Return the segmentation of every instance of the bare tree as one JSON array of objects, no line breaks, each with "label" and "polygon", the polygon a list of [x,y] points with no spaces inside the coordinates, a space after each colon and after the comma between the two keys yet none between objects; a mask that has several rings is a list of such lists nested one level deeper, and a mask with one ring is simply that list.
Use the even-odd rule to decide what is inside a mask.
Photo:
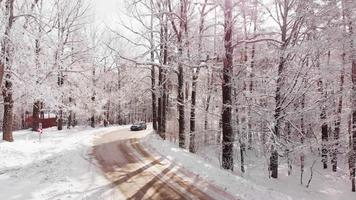
[{"label": "bare tree", "polygon": [[293,0],[284,0],[282,1],[275,2],[278,8],[276,11],[280,17],[275,18],[279,26],[281,37],[280,41],[278,66],[277,73],[277,77],[275,95],[274,123],[273,129],[271,150],[270,163],[269,169],[270,169],[272,178],[278,178],[278,158],[279,156],[277,148],[277,142],[281,136],[283,119],[284,115],[284,111],[288,106],[285,105],[287,97],[290,93],[283,93],[285,85],[286,75],[286,65],[291,58],[292,55],[286,51],[289,46],[294,46],[298,40],[300,35],[300,31],[304,21],[304,15],[298,15],[295,17],[291,17],[293,11],[300,12],[303,7],[297,1]]},{"label": "bare tree", "polygon": [[[183,49],[184,45],[183,40],[183,35],[187,30],[187,7],[189,2],[186,0],[180,0],[179,8],[180,6],[179,15],[179,27],[177,27],[173,19],[171,21],[172,26],[177,38],[177,45],[178,51],[177,60],[178,68],[177,72],[178,80],[178,89],[177,94],[178,92],[177,101],[178,110],[179,136],[179,147],[184,148],[185,148],[185,125],[184,92],[184,80],[183,57]],[[168,4],[169,8],[169,11],[172,12],[172,6],[170,0]]]},{"label": "bare tree", "polygon": [[4,36],[2,40],[1,55],[2,53],[0,64],[0,85],[4,76],[5,82],[2,93],[3,94],[4,102],[3,128],[3,140],[11,142],[13,141],[12,129],[13,123],[13,101],[12,94],[13,96],[11,76],[12,60],[12,55],[13,53],[11,43],[11,32],[15,18],[14,13],[14,0],[6,0],[5,5],[5,14],[6,20],[5,31]]},{"label": "bare tree", "polygon": [[189,151],[193,153],[197,152],[196,151],[196,143],[195,139],[196,135],[196,115],[195,111],[196,109],[196,105],[197,87],[200,69],[202,60],[201,56],[203,52],[202,47],[202,42],[205,25],[204,23],[205,21],[205,16],[209,13],[209,9],[207,12],[206,9],[208,1],[209,0],[204,0],[204,1],[201,6],[200,15],[199,27],[198,38],[198,51],[197,62],[198,66],[194,68],[193,67],[192,74],[193,72],[192,78],[192,82],[191,101],[190,122],[190,136]]},{"label": "bare tree", "polygon": [[233,58],[232,32],[233,28],[232,11],[233,6],[231,0],[225,0],[224,9],[224,39],[225,51],[223,63],[223,71],[222,94],[222,104],[223,102],[222,111],[222,168],[229,170],[233,170],[233,146],[234,136],[233,131],[231,126],[232,124],[232,97],[231,99],[232,92],[231,85]]},{"label": "bare tree", "polygon": [[351,148],[349,154],[349,168],[351,181],[352,191],[356,193],[356,185],[355,181],[356,169],[355,162],[356,164],[356,51],[354,37],[354,25],[353,21],[354,13],[352,10],[352,1],[345,0],[344,2],[343,0],[344,8],[343,6],[344,11],[344,15],[346,19],[345,21],[347,25],[348,31],[348,37],[350,48],[351,56],[350,54],[351,66],[351,78],[352,82],[351,101],[351,110],[352,114],[351,127],[351,133],[350,140]]}]

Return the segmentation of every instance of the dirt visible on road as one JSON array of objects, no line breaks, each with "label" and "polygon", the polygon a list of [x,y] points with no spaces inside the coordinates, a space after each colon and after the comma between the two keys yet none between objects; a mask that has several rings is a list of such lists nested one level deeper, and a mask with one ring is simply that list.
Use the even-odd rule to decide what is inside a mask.
[{"label": "dirt visible on road", "polygon": [[140,139],[146,136],[150,131],[145,131],[133,132],[126,130],[120,130],[103,135],[95,141],[95,145],[93,149],[93,154],[108,179],[112,182],[112,186],[120,190],[127,199],[135,199],[139,200],[144,199],[164,200],[187,199],[199,199],[206,200],[217,199],[221,200],[226,199],[234,199],[232,196],[214,186],[207,183],[197,176],[183,169],[179,166],[165,158],[147,151],[140,143]]}]

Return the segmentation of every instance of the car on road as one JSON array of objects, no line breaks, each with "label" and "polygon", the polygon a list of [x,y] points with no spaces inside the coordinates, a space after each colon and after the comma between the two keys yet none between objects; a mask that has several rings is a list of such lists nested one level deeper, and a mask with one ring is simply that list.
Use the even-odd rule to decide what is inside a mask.
[{"label": "car on road", "polygon": [[130,128],[131,131],[138,131],[147,129],[147,126],[145,122],[137,122],[133,124]]}]

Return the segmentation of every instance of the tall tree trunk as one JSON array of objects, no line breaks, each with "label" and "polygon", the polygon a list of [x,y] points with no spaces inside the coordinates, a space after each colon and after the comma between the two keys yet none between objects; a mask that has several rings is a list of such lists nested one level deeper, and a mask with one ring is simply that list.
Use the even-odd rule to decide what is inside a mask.
[{"label": "tall tree trunk", "polygon": [[337,109],[337,114],[336,112],[337,118],[335,122],[334,137],[334,147],[333,149],[331,161],[332,165],[332,171],[336,172],[337,170],[337,160],[339,141],[340,134],[341,118],[342,113],[343,95],[344,75],[345,55],[345,53],[343,53],[342,58],[342,67],[340,75],[339,95],[340,95],[338,102]]},{"label": "tall tree trunk", "polygon": [[284,73],[285,63],[287,58],[286,51],[288,44],[287,36],[288,32],[288,15],[289,9],[287,3],[287,1],[283,1],[279,6],[283,7],[283,15],[281,19],[282,20],[281,29],[281,40],[282,44],[280,47],[280,55],[277,73],[276,89],[275,96],[274,122],[272,137],[271,153],[270,160],[270,164],[269,168],[271,172],[271,178],[278,178],[278,159],[279,157],[277,149],[277,141],[280,136],[282,121],[282,107],[283,101],[282,88],[284,84]]},{"label": "tall tree trunk", "polygon": [[[250,97],[249,96],[250,102],[247,108],[247,130],[245,127],[243,131],[248,133],[247,134],[248,149],[251,149],[252,143],[252,133],[251,126],[252,128],[251,119],[252,121],[251,112],[251,107],[250,105],[252,98]],[[246,10],[246,4],[245,0],[242,0],[242,8],[241,10],[243,18],[243,24],[244,40],[248,39],[247,23]],[[252,73],[251,68],[247,73],[248,80],[244,83],[244,89],[246,92],[251,94],[252,84],[252,79],[251,77]],[[242,57],[243,65],[247,65],[248,61],[248,47],[246,43],[244,45],[243,55]],[[244,150],[246,145],[244,140],[241,140],[242,143],[239,144],[243,146],[243,148],[239,147]],[[253,67],[253,63],[251,60],[251,64],[250,67]],[[246,122],[246,118],[244,118],[242,122]],[[243,112],[246,113],[245,108],[243,108]],[[242,134],[245,135],[245,133]],[[250,83],[245,83],[248,82]]]},{"label": "tall tree trunk", "polygon": [[348,127],[349,149],[350,149],[348,157],[349,170],[352,188],[352,191],[355,191],[356,188],[354,174],[355,174],[353,170],[355,165],[355,161],[353,158],[353,153],[352,149],[353,143],[353,110],[351,110],[351,112],[348,118]]},{"label": "tall tree trunk", "polygon": [[185,30],[187,21],[186,22],[187,16],[186,18],[187,10],[187,1],[185,0],[180,0],[180,29],[177,35],[178,53],[178,95],[177,99],[178,107],[178,113],[179,117],[178,121],[179,125],[179,147],[184,148],[185,148],[185,121],[184,102],[184,79],[183,58],[183,42],[182,37],[184,30]]},{"label": "tall tree trunk", "polygon": [[[121,102],[119,99],[117,103],[118,104],[117,111],[117,122],[120,126],[121,125],[124,123],[124,119],[121,116]],[[121,88],[121,71],[120,67],[117,62],[115,62],[117,70],[117,90],[120,90]]]},{"label": "tall tree trunk", "polygon": [[355,192],[356,192],[355,182],[356,168],[355,164],[356,162],[356,54],[353,55],[352,66],[352,147],[350,157],[350,171],[352,183],[352,191]]},{"label": "tall tree trunk", "polygon": [[244,168],[245,162],[245,157],[246,147],[245,143],[242,142],[240,138],[239,142],[240,146],[240,159],[241,163],[240,164],[240,168],[242,173],[245,173],[245,166]]},{"label": "tall tree trunk", "polygon": [[225,53],[223,63],[223,71],[222,94],[222,138],[222,168],[229,170],[233,170],[233,146],[234,138],[233,131],[231,126],[232,122],[232,98],[231,91],[232,91],[231,87],[232,81],[231,82],[232,74],[233,57],[232,34],[233,27],[232,14],[232,0],[225,0],[224,15],[224,39]]},{"label": "tall tree trunk", "polygon": [[193,153],[196,153],[195,134],[195,123],[196,117],[195,113],[196,99],[197,83],[199,71],[199,67],[196,72],[192,72],[194,73],[193,77],[191,97],[191,104],[190,123],[190,136],[189,151]]},{"label": "tall tree trunk", "polygon": [[[41,105],[41,101],[38,100],[33,103],[33,107],[32,124],[32,131],[37,131],[39,127],[39,118]],[[35,58],[36,68],[39,69],[40,69],[41,64],[40,61],[40,53],[41,49],[40,44],[40,38],[41,30],[39,27],[38,34],[38,38],[35,39]],[[32,11],[34,7],[36,3],[37,5],[38,0],[35,0],[34,4],[32,4],[31,9]],[[36,85],[38,82],[37,80]]]},{"label": "tall tree trunk", "polygon": [[1,59],[0,68],[0,84],[5,73],[5,84],[3,90],[4,105],[3,126],[3,140],[11,142],[13,141],[12,129],[13,123],[13,103],[12,92],[11,72],[4,73],[6,68],[6,71],[11,71],[12,65],[11,45],[10,34],[12,27],[14,19],[13,8],[14,10],[14,0],[6,0],[5,5],[5,15],[7,19],[5,27],[5,32],[2,43],[2,47],[1,51],[3,56]]},{"label": "tall tree trunk", "polygon": [[163,108],[162,103],[163,105],[162,97],[162,93],[163,75],[163,71],[162,67],[159,68],[158,81],[159,88],[158,99],[158,106],[157,123],[157,130],[159,135],[163,134],[162,133],[162,118]]},{"label": "tall tree trunk", "polygon": [[[166,131],[167,113],[168,96],[167,91],[167,71],[165,70],[163,70],[163,81],[164,79],[162,91],[163,92],[162,99],[161,120],[161,135],[160,133],[161,138],[165,140],[166,136],[165,135]],[[167,57],[167,51],[165,51],[165,57]],[[165,62],[163,63],[168,63],[166,62]]]},{"label": "tall tree trunk", "polygon": [[178,68],[178,95],[177,99],[178,105],[178,110],[179,120],[178,118],[179,126],[179,147],[184,148],[185,148],[185,123],[184,100],[184,76],[183,67],[181,61],[180,62]]},{"label": "tall tree trunk", "polygon": [[322,152],[322,158],[323,168],[326,169],[327,169],[328,155],[327,143],[328,141],[328,126],[326,122],[325,123],[326,117],[326,112],[324,108],[322,111],[321,117],[321,121],[324,121],[321,127],[322,139],[322,149],[321,154]]},{"label": "tall tree trunk", "polygon": [[213,79],[214,77],[212,72],[211,75],[208,75],[208,81],[207,79],[208,89],[208,95],[206,101],[205,111],[204,118],[204,144],[208,144],[209,140],[208,129],[208,113],[209,111],[211,98],[212,94],[213,82]]},{"label": "tall tree trunk", "polygon": [[[158,106],[159,106],[158,113],[159,113],[157,118],[159,125],[158,127],[160,136],[163,139],[167,138],[165,134],[166,130],[166,122],[168,97],[167,92],[167,70],[161,67],[159,70],[159,78],[160,96]],[[160,45],[161,50],[160,52],[161,58],[161,62],[165,67],[167,64],[168,60],[168,48],[167,44],[168,40],[168,31],[167,16],[163,15],[161,19],[161,28],[160,33],[161,47]]]},{"label": "tall tree trunk", "polygon": [[287,173],[289,177],[292,173],[292,159],[290,155],[290,150],[288,146],[289,146],[291,145],[287,143],[290,143],[291,139],[291,123],[289,122],[287,122],[285,127],[286,131],[285,129],[287,135],[286,136],[285,144],[287,144],[287,148],[285,150],[285,156],[287,159],[287,165],[288,169]]},{"label": "tall tree trunk", "polygon": [[12,89],[12,84],[10,80],[9,79],[11,78],[9,74],[6,74],[5,77],[5,87],[3,92],[4,104],[3,126],[3,140],[11,142],[13,141],[12,129],[13,123],[13,108]]},{"label": "tall tree trunk", "polygon": [[[270,161],[270,165],[271,177],[274,178],[278,178],[278,155],[276,143],[280,136],[280,131],[282,123],[281,117],[282,111],[282,95],[281,91],[283,84],[283,74],[285,62],[285,58],[283,54],[280,58],[280,59],[278,67],[278,71],[276,87],[276,93],[275,100],[276,104],[274,116],[275,123],[272,138],[271,152]],[[285,48],[283,45],[282,50],[284,53]]]},{"label": "tall tree trunk", "polygon": [[[246,172],[245,171],[245,166],[244,168],[245,160],[246,145],[244,141],[245,135],[245,131],[239,131],[241,130],[240,125],[241,127],[240,122],[238,105],[237,104],[235,109],[236,125],[236,134],[238,137],[240,152],[240,168],[242,173]],[[236,86],[233,91],[234,91],[234,97],[236,102],[238,102],[238,97],[237,90]]]},{"label": "tall tree trunk", "polygon": [[151,94],[152,102],[152,116],[153,130],[157,131],[157,114],[156,97],[155,76],[155,68],[152,64],[151,69],[151,88],[152,96]]},{"label": "tall tree trunk", "polygon": [[[156,82],[155,78],[156,74],[155,71],[155,67],[153,64],[151,67],[151,90],[152,112],[152,116],[153,130],[157,131],[157,115],[156,98]],[[154,62],[154,44],[153,25],[153,10],[151,15],[150,22],[150,45],[150,52],[151,62]],[[153,3],[151,0],[151,7],[153,7]]]},{"label": "tall tree trunk", "polygon": [[[255,61],[256,45],[254,44],[252,44],[251,57],[250,67],[249,78],[249,90],[250,100],[249,98],[250,103],[248,105],[248,133],[249,131],[248,138],[248,149],[251,150],[252,148],[252,118],[251,113],[252,115],[251,109],[251,105],[253,102],[253,97],[252,99],[254,84],[254,79],[253,81],[254,75]],[[254,6],[253,25],[253,35],[256,35],[257,30],[257,26],[258,8],[258,4],[257,0],[254,0]]]},{"label": "tall tree trunk", "polygon": [[[91,98],[92,104],[93,102],[93,107],[95,107],[96,95],[95,86],[96,88],[96,81],[95,77],[96,73],[95,66],[93,66],[92,71],[92,83],[94,87],[93,88],[93,94]],[[92,129],[93,128],[95,128],[95,110],[92,110],[92,115],[90,119]]]},{"label": "tall tree trunk", "polygon": [[[352,80],[352,108],[352,143],[351,141],[352,147],[350,157],[350,171],[352,183],[352,191],[355,192],[356,190],[355,184],[356,166],[355,167],[356,161],[356,50],[353,37],[354,30],[353,29],[353,22],[350,18],[349,21],[349,33],[351,50],[352,68],[351,74]],[[347,13],[350,14],[352,13]]]},{"label": "tall tree trunk", "polygon": [[[200,67],[198,66],[198,67],[195,72],[193,68],[193,72],[192,83],[191,100],[190,127],[190,142],[189,151],[193,153],[197,152],[196,151],[196,143],[195,139],[196,135],[195,129],[196,117],[195,110],[196,104],[197,84],[198,79],[199,75]],[[200,11],[200,22],[199,26],[198,45],[198,65],[201,65],[200,64],[201,60],[202,48],[202,40],[204,28],[205,14],[206,16],[205,9],[207,4],[207,0],[205,0]]]},{"label": "tall tree trunk", "polygon": [[[300,122],[301,138],[300,136],[301,145],[304,145],[305,135],[305,129],[304,114],[302,113],[301,115]],[[305,157],[304,152],[301,152],[300,155],[300,168],[301,172],[300,177],[300,183],[303,184],[303,179],[305,163]],[[301,106],[302,112],[304,111],[305,107],[305,94],[303,94],[301,101]]]},{"label": "tall tree trunk", "polygon": [[1,45],[1,52],[3,56],[0,60],[0,85],[2,85],[3,80],[5,73],[5,68],[8,67],[10,59],[9,51],[10,51],[11,46],[10,37],[10,33],[12,28],[14,17],[13,13],[14,3],[15,0],[6,0],[5,5],[5,15],[6,19],[5,30]]},{"label": "tall tree trunk", "polygon": [[[321,151],[322,157],[323,168],[325,169],[327,168],[328,156],[328,150],[327,146],[328,138],[328,125],[326,121],[326,105],[325,107],[326,94],[323,87],[323,82],[321,77],[319,77],[318,84],[318,89],[322,99],[323,99],[321,107],[320,121],[322,122],[321,129],[322,147]],[[320,69],[319,62],[319,58],[317,58],[317,64],[319,71]]]},{"label": "tall tree trunk", "polygon": [[[69,110],[69,112],[67,120],[67,129],[70,129],[73,124],[73,114],[72,110]],[[72,101],[73,101],[71,97],[69,97],[68,101],[69,99],[69,103],[71,107]]]},{"label": "tall tree trunk", "polygon": [[[60,54],[58,49],[55,55],[55,61],[57,66],[58,72],[58,79],[57,83],[59,88],[61,88],[64,83],[64,76],[62,71],[61,66],[59,59]],[[63,109],[61,104],[59,107],[59,111],[57,121],[57,130],[62,130],[63,128]],[[61,101],[63,97],[64,96],[61,96]]]},{"label": "tall tree trunk", "polygon": [[350,150],[348,154],[348,160],[349,168],[351,183],[351,188],[352,192],[356,192],[355,178],[356,172],[356,165],[355,167],[356,161],[356,50],[353,36],[354,32],[353,22],[352,18],[353,10],[351,5],[349,5],[350,1],[342,0],[342,7],[344,24],[346,24],[344,32],[348,27],[348,39],[350,50],[351,55],[350,56],[352,64],[351,69],[351,80],[352,84],[351,95],[351,115],[349,121],[349,146]]}]

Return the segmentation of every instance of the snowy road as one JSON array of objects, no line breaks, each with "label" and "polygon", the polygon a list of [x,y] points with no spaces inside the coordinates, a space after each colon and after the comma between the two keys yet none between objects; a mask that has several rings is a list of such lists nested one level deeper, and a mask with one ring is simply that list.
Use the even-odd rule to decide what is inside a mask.
[{"label": "snowy road", "polygon": [[183,169],[178,165],[155,152],[148,152],[143,145],[140,144],[140,139],[146,136],[152,131],[149,130],[145,131],[133,132],[126,130],[119,130],[104,135],[96,140],[93,151],[94,157],[98,160],[99,164],[107,177],[118,190],[120,190],[127,199],[202,199],[206,200],[213,199],[217,199],[221,200],[228,199],[233,199],[235,198],[222,190],[208,183],[197,176]]}]

